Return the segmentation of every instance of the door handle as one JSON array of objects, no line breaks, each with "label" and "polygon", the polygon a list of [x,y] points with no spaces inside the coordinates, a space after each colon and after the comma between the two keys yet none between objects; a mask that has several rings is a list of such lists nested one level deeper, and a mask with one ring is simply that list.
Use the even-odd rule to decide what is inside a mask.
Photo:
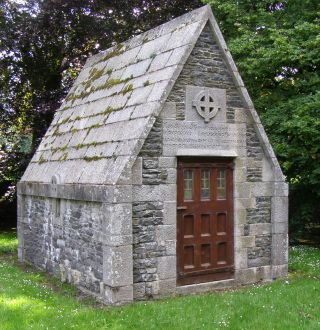
[{"label": "door handle", "polygon": [[177,210],[186,210],[187,208],[187,206],[179,206],[178,205]]}]

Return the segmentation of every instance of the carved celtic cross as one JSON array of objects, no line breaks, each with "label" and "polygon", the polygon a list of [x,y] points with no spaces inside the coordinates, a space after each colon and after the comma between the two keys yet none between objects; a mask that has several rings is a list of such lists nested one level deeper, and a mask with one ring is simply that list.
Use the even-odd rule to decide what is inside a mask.
[{"label": "carved celtic cross", "polygon": [[199,114],[199,115],[203,117],[206,123],[210,121],[210,119],[214,117],[221,108],[215,105],[214,98],[213,94],[209,90],[205,90],[198,93],[192,103],[192,104],[196,109]]}]

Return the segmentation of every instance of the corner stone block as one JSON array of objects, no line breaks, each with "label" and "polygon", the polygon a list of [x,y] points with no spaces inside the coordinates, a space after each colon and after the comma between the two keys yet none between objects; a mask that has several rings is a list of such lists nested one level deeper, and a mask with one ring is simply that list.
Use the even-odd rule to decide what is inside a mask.
[{"label": "corner stone block", "polygon": [[285,182],[275,182],[274,196],[277,197],[288,197],[288,184]]},{"label": "corner stone block", "polygon": [[170,240],[171,241],[176,239],[176,226],[174,225],[159,225],[156,230],[156,235],[158,244],[164,246],[166,245],[166,241]]},{"label": "corner stone block", "polygon": [[114,203],[127,203],[132,201],[132,186],[130,185],[117,185],[116,187],[115,185],[113,200]]},{"label": "corner stone block", "polygon": [[24,238],[23,227],[24,227],[23,223],[20,222],[18,218],[17,229],[18,247],[18,258],[20,262],[24,262],[25,260],[25,259],[24,252],[25,254],[24,247]]},{"label": "corner stone block", "polygon": [[171,202],[164,202],[163,222],[164,224],[165,225],[172,225],[176,224],[176,218],[177,214],[176,213],[176,209],[177,205],[175,201]]},{"label": "corner stone block", "polygon": [[237,283],[241,285],[249,284],[257,282],[257,275],[256,268],[250,268],[246,269],[239,269],[235,271],[235,278]]},{"label": "corner stone block", "polygon": [[176,240],[167,240],[166,242],[165,240],[166,255],[169,256],[176,256]]},{"label": "corner stone block", "polygon": [[234,171],[234,182],[237,183],[241,183],[246,182],[246,168],[244,167],[236,167]]},{"label": "corner stone block", "polygon": [[272,279],[272,267],[270,266],[262,266],[257,268],[257,279],[260,280],[267,281],[271,281]]},{"label": "corner stone block", "polygon": [[252,186],[254,186],[250,183],[245,182],[241,183],[235,183],[234,186],[234,197],[237,198],[249,198],[254,197],[253,193],[252,192]]},{"label": "corner stone block", "polygon": [[240,244],[241,248],[254,247],[255,247],[255,236],[241,236],[243,237],[239,237]]},{"label": "corner stone block", "polygon": [[270,258],[268,257],[258,257],[260,258],[250,259],[248,261],[248,267],[259,267],[267,265],[271,264],[270,263]]},{"label": "corner stone block", "polygon": [[272,264],[275,265],[280,265],[287,264],[288,262],[288,235],[284,234],[273,234],[272,239]]},{"label": "corner stone block", "polygon": [[288,232],[288,222],[276,222],[272,224],[273,232],[275,234],[287,234]]},{"label": "corner stone block", "polygon": [[238,224],[234,225],[234,235],[235,237],[240,236],[240,237],[243,236],[244,230],[244,225],[242,224]]},{"label": "corner stone block", "polygon": [[252,236],[259,235],[266,235],[271,233],[271,224],[269,223],[258,223],[256,224],[251,224],[249,225],[250,235],[254,235]]},{"label": "corner stone block", "polygon": [[151,186],[147,185],[137,186],[133,186],[133,191],[134,199],[136,202],[143,201],[175,201],[176,199],[176,185],[174,184],[167,184],[165,185]]},{"label": "corner stone block", "polygon": [[176,184],[177,180],[177,170],[174,168],[169,168],[165,171],[167,171],[167,176],[166,183],[171,184]]},{"label": "corner stone block", "polygon": [[105,285],[104,292],[104,298],[107,303],[117,305],[121,305],[133,301],[133,286],[131,285],[119,287],[116,287],[116,288]]},{"label": "corner stone block", "polygon": [[176,257],[174,256],[164,256],[166,257],[161,257],[157,258],[158,264],[158,272],[159,278],[160,280],[176,278]]},{"label": "corner stone block", "polygon": [[255,198],[235,198],[234,201],[234,205],[236,212],[243,209],[245,210],[248,208],[255,208],[256,206],[256,202]]},{"label": "corner stone block", "polygon": [[274,183],[272,182],[257,182],[254,184],[253,191],[254,196],[271,196],[273,195],[274,187]]},{"label": "corner stone block", "polygon": [[175,278],[173,279],[159,280],[159,296],[164,297],[170,296],[175,294],[176,292],[176,280]]},{"label": "corner stone block", "polygon": [[246,209],[241,208],[239,209],[235,208],[234,217],[234,222],[235,226],[238,225],[242,225],[246,224],[247,220],[246,218],[247,214],[247,213]]},{"label": "corner stone block", "polygon": [[243,249],[236,249],[235,252],[235,256],[234,261],[235,265],[235,269],[246,269],[248,268],[247,249],[245,248]]},{"label": "corner stone block", "polygon": [[104,221],[103,226],[103,231],[106,236],[107,244],[109,244],[108,240],[113,236],[121,237],[126,238],[121,242],[117,242],[123,245],[131,244],[132,240],[132,208],[131,203],[120,203],[118,204],[108,204],[104,206],[105,212],[105,216],[103,220]]},{"label": "corner stone block", "polygon": [[177,158],[175,157],[159,157],[159,167],[162,168],[176,168],[177,164]]},{"label": "corner stone block", "polygon": [[133,273],[132,250],[132,245],[128,245],[126,246],[113,246],[115,247],[107,246],[103,246],[103,279],[104,283],[111,287],[116,287],[123,286],[132,285],[133,281]]},{"label": "corner stone block", "polygon": [[282,264],[284,265],[280,265],[272,266],[272,279],[274,280],[278,278],[283,278],[287,276],[288,274],[288,265],[286,264]]},{"label": "corner stone block", "polygon": [[286,197],[272,197],[271,202],[271,212],[272,222],[274,223],[278,223],[282,222],[287,223],[288,221],[288,198]]}]

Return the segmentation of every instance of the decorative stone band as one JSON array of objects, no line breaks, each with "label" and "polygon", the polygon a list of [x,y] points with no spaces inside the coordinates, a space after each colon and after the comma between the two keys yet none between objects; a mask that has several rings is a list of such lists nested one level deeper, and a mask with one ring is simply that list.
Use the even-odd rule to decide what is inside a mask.
[{"label": "decorative stone band", "polygon": [[236,157],[238,156],[236,152],[232,150],[222,150],[204,149],[178,149],[177,152],[177,156],[197,156],[221,157]]},{"label": "decorative stone band", "polygon": [[18,190],[18,195],[25,195],[34,196],[75,200],[84,201],[100,202],[115,203],[123,203],[132,199],[132,187],[129,185],[93,185],[71,184],[67,185],[59,184],[41,183],[19,182],[17,186]]}]

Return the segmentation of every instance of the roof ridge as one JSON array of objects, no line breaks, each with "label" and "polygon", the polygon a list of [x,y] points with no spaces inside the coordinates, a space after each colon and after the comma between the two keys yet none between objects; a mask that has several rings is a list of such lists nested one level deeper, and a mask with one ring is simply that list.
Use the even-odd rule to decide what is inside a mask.
[{"label": "roof ridge", "polygon": [[[190,20],[188,18],[190,17],[197,18],[193,20],[193,23],[200,21],[205,18],[204,16],[211,11],[210,5],[205,5],[196,9],[174,18],[155,27],[146,31],[140,33],[124,41],[117,43],[109,48],[105,49],[94,55],[90,56],[84,66],[84,68],[95,64],[100,61],[101,57],[102,57],[107,53],[111,51],[116,49],[120,45],[124,46],[131,45],[126,50],[133,49],[131,48],[137,47],[146,41],[147,36],[149,41],[153,40],[159,37],[172,32],[173,30],[168,27],[178,22],[180,26],[184,24],[190,24]],[[154,33],[153,37],[149,36]],[[158,33],[154,32],[158,31]]]}]

